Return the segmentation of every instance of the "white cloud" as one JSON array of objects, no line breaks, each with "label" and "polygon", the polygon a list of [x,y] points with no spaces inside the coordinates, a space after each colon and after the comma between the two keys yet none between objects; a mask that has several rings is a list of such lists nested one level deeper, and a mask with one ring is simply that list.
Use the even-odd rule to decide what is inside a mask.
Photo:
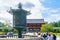
[{"label": "white cloud", "polygon": [[12,19],[12,15],[5,11],[2,11],[1,13],[0,11],[1,15],[0,13],[0,18],[7,20]]},{"label": "white cloud", "polygon": [[[4,2],[3,0],[0,4],[3,6],[9,8],[10,6],[14,7],[15,6],[20,2],[23,4],[26,4],[24,3],[29,2],[35,5],[35,7],[31,9],[28,10],[31,10],[31,13],[33,13],[26,18],[30,19],[28,18],[32,19],[31,18],[37,19],[37,18],[41,19],[42,17],[42,15],[40,11],[42,8],[42,4],[38,1],[40,0],[8,0],[10,1],[6,0]],[[22,7],[25,9],[27,9],[27,8]],[[8,1],[8,2],[7,3],[7,1]],[[3,4],[4,5],[2,5],[2,4]]]},{"label": "white cloud", "polygon": [[[41,3],[41,1],[43,2],[46,2],[46,0],[41,0],[39,1],[39,0],[2,0],[0,1],[0,17],[3,17],[4,19],[12,19],[12,16],[10,14],[5,11],[9,9],[9,7],[11,7],[14,8],[17,7],[17,4],[20,2],[23,4],[23,9],[26,9],[26,10],[31,10],[31,14],[29,16],[27,16],[28,19],[40,19],[43,18],[43,16],[42,16],[42,12],[47,14],[51,14],[48,16],[48,18],[46,18],[44,17],[44,19],[47,21],[50,22],[54,21],[53,19],[54,19],[55,16],[57,18],[58,21],[60,18],[57,18],[58,17],[60,16],[58,14],[55,15],[55,14],[53,15],[53,13],[57,13],[59,10],[58,9],[52,9],[47,7],[48,8],[44,7],[44,5]],[[29,9],[24,6],[28,2],[34,4],[34,7],[33,8],[30,8]],[[6,13],[4,14],[4,13]],[[49,16],[51,16],[49,17]],[[51,17],[51,18],[50,18]],[[52,18],[53,18],[53,19]]]},{"label": "white cloud", "polygon": [[54,21],[49,17],[48,18],[44,18],[45,21],[49,23]]},{"label": "white cloud", "polygon": [[51,14],[52,17],[56,17],[60,16],[59,14]]},{"label": "white cloud", "polygon": [[49,10],[53,13],[57,13],[59,11],[55,9],[51,9],[53,10]]},{"label": "white cloud", "polygon": [[[21,3],[25,4],[27,2],[31,3],[35,5],[33,8],[29,9],[30,11],[31,9],[31,15],[28,16],[27,19],[39,19],[43,18],[41,13],[40,10],[42,10],[43,6],[42,5],[39,1],[40,0],[26,0]],[[23,8],[26,9],[28,8]]]},{"label": "white cloud", "polygon": [[60,20],[60,14],[52,14],[46,18],[44,18],[46,22],[47,20],[48,23],[52,22],[56,21],[55,22],[59,20]]},{"label": "white cloud", "polygon": [[51,17],[55,18],[56,20],[60,20],[60,14],[51,14]]},{"label": "white cloud", "polygon": [[31,15],[27,16],[28,19],[39,19],[43,18],[41,13],[40,10],[42,10],[43,6],[42,5],[39,1],[40,0],[1,0],[0,3],[0,10],[1,8],[0,13],[0,17],[5,18],[3,19],[11,20],[12,18],[12,16],[7,12],[5,11],[9,9],[9,7],[14,7],[12,8],[16,7],[19,2],[21,2],[23,4],[27,3],[28,2],[29,2],[35,5],[33,8],[29,9],[28,9],[23,6],[24,9],[31,10]]},{"label": "white cloud", "polygon": [[41,12],[44,14],[42,15],[47,14],[47,16],[44,16],[45,21],[50,22],[48,23],[60,20],[60,13],[59,15],[60,11],[59,13],[60,8],[55,9],[51,8],[46,8],[44,7]]}]

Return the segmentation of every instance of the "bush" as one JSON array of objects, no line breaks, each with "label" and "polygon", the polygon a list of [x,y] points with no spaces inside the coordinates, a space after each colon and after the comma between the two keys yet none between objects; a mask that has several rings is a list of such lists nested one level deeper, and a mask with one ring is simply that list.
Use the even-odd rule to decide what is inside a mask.
[{"label": "bush", "polygon": [[60,29],[54,29],[54,31],[52,32],[59,33],[60,33]]}]

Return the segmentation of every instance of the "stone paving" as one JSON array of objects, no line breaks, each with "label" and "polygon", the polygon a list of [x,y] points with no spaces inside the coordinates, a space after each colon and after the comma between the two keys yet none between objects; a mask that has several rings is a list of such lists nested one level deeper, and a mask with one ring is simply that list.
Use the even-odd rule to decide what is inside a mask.
[{"label": "stone paving", "polygon": [[57,40],[60,40],[60,37],[57,37]]}]

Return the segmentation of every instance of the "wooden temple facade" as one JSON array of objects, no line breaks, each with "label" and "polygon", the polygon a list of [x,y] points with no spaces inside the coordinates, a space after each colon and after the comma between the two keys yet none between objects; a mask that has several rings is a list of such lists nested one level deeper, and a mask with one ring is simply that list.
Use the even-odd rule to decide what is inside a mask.
[{"label": "wooden temple facade", "polygon": [[41,30],[42,24],[43,24],[47,23],[43,20],[45,19],[27,19],[27,31],[32,32],[39,32]]}]

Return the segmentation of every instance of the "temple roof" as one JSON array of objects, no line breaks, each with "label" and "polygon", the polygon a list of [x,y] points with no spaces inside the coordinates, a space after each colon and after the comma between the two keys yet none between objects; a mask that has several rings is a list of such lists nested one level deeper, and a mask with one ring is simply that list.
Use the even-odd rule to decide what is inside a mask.
[{"label": "temple roof", "polygon": [[45,23],[44,19],[27,19],[27,23]]}]

